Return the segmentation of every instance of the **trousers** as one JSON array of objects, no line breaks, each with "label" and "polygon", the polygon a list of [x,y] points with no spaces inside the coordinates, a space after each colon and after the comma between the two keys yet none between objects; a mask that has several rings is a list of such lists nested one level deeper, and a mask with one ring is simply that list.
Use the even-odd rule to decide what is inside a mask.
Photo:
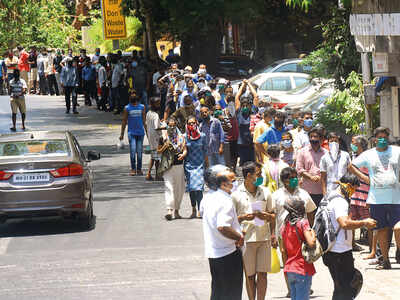
[{"label": "trousers", "polygon": [[329,271],[334,282],[334,290],[332,300],[352,300],[353,298],[351,285],[350,285],[354,275],[354,260],[351,250],[343,253],[328,252],[323,255],[323,260],[324,264],[328,267]]},{"label": "trousers", "polygon": [[236,251],[230,254],[220,258],[209,258],[209,265],[212,279],[211,288],[211,295],[210,300],[242,300],[243,276],[243,265],[242,254],[240,250],[236,250]]},{"label": "trousers", "polygon": [[166,205],[167,209],[172,209],[179,210],[183,197],[185,190],[184,170],[183,165],[173,165],[172,167],[163,173],[163,175],[165,186],[165,195]]},{"label": "trousers", "polygon": [[[130,146],[130,153],[131,169],[134,170],[141,171],[142,167],[143,142],[144,136],[135,135],[131,134],[128,133],[128,137]],[[136,156],[137,158],[137,165],[136,162]]]},{"label": "trousers", "polygon": [[72,98],[73,109],[74,111],[76,110],[77,102],[77,96],[75,91],[75,87],[68,86],[64,86],[64,90],[65,96],[66,107],[68,111],[70,110],[71,102],[71,96]]},{"label": "trousers", "polygon": [[199,190],[200,191],[190,191],[189,194],[191,202],[191,205],[194,209],[196,206],[197,203],[197,208],[200,209],[200,204],[203,197],[203,191]]}]

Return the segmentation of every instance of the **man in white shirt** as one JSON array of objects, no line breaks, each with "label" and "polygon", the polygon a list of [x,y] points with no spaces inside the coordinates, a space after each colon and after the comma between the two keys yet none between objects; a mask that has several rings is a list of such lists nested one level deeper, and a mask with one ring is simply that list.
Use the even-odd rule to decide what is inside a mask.
[{"label": "man in white shirt", "polygon": [[261,186],[263,182],[262,171],[262,165],[254,162],[246,162],[242,168],[243,176],[245,180],[243,184],[239,186],[238,190],[232,194],[232,199],[245,236],[246,246],[246,250],[243,257],[248,283],[247,287],[248,289],[247,293],[250,300],[255,300],[256,294],[258,300],[265,299],[267,287],[267,272],[271,271],[271,245],[277,248],[277,240],[275,236],[275,222],[274,205],[269,190]]},{"label": "man in white shirt", "polygon": [[244,241],[236,212],[232,202],[231,194],[237,186],[236,175],[230,170],[225,168],[216,175],[216,191],[210,191],[201,202],[200,211],[202,215],[203,230],[205,247],[205,256],[209,258],[209,263],[212,280],[211,300],[242,300],[243,273],[243,263],[241,250],[237,248],[243,246]]},{"label": "man in white shirt", "polygon": [[325,153],[320,162],[321,182],[323,195],[327,195],[330,192],[336,189],[338,185],[335,183],[344,175],[348,172],[348,168],[351,163],[350,155],[346,152],[339,149],[339,136],[334,132],[330,132],[328,135],[329,148],[329,152]]},{"label": "man in white shirt", "polygon": [[370,218],[358,221],[351,220],[349,213],[349,206],[351,197],[360,183],[358,179],[355,175],[349,175],[347,174],[340,178],[340,182],[338,188],[330,192],[327,198],[329,201],[328,207],[330,218],[334,228],[337,233],[336,241],[332,249],[323,255],[323,262],[328,268],[334,283],[333,300],[350,300],[354,299],[353,289],[351,285],[354,275],[355,270],[354,265],[354,259],[352,253],[352,230],[360,228],[365,226],[370,229],[376,227],[376,221]]},{"label": "man in white shirt", "polygon": [[299,134],[294,135],[294,145],[295,149],[299,150],[310,144],[309,135],[309,131],[312,129],[313,125],[313,115],[311,111],[307,110],[306,111],[302,111],[300,115],[301,119],[303,122],[303,128],[297,133]]}]

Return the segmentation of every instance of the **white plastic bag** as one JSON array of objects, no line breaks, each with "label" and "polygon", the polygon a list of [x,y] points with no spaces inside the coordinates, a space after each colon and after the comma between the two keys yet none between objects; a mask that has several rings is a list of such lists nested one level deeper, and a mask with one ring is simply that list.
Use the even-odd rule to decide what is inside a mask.
[{"label": "white plastic bag", "polygon": [[120,150],[125,148],[125,144],[124,144],[123,140],[118,140],[117,145],[117,149]]}]

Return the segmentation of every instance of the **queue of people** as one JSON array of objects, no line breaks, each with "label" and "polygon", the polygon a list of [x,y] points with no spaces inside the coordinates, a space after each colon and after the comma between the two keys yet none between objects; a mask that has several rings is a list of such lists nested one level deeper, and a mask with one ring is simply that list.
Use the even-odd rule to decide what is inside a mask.
[{"label": "queue of people", "polygon": [[[353,238],[353,230],[366,227],[370,236],[370,252],[365,258],[378,269],[391,269],[391,264],[388,258],[389,237],[394,230],[397,245],[400,246],[400,204],[394,195],[399,189],[399,148],[388,144],[390,133],[387,128],[377,128],[372,142],[377,141],[368,151],[368,140],[363,136],[354,136],[348,149],[343,137],[335,132],[327,133],[323,125],[314,124],[312,111],[276,110],[267,99],[259,99],[256,87],[244,79],[236,96],[229,82],[224,79],[214,79],[206,72],[206,66],[201,65],[195,74],[189,66],[182,71],[174,64],[169,71],[162,70],[154,74],[153,83],[159,94],[151,98],[149,113],[131,113],[129,104],[124,110],[124,124],[128,122],[128,133],[138,126],[144,128],[151,145],[151,166],[156,165],[156,179],[165,182],[166,213],[165,220],[181,219],[180,208],[185,190],[189,193],[192,210],[191,218],[202,218],[206,255],[209,259],[212,280],[211,299],[241,299],[242,274],[244,270],[248,299],[265,299],[267,292],[267,279],[271,266],[271,248],[278,248],[282,253],[285,279],[288,290],[287,297],[294,299],[308,299],[312,292],[312,277],[317,273],[313,263],[305,260],[302,251],[304,244],[311,248],[317,247],[321,220],[319,216],[325,211],[329,212],[327,221],[334,230],[335,242],[324,248],[322,258],[330,273],[334,284],[333,299],[353,299],[359,293],[363,276],[354,266],[352,252],[361,250]],[[140,101],[135,90],[131,90],[132,105]],[[132,165],[131,175],[141,174],[138,166]],[[145,179],[153,180],[150,169]],[[141,150],[131,146],[138,156]],[[397,250],[396,259],[400,264],[400,254]],[[239,175],[243,175],[243,183],[239,184]],[[150,115],[153,120],[144,127]]]}]

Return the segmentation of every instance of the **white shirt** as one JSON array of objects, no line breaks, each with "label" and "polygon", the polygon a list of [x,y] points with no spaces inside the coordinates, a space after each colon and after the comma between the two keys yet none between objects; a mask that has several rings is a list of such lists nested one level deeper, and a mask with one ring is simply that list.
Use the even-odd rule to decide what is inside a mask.
[{"label": "white shirt", "polygon": [[294,147],[297,149],[301,149],[310,144],[308,133],[303,129],[295,135],[297,136],[292,138],[294,139]]},{"label": "white shirt", "polygon": [[98,79],[100,87],[102,87],[106,82],[107,78],[107,74],[106,70],[104,66],[101,66],[98,71]]},{"label": "white shirt", "polygon": [[[336,221],[340,217],[345,217],[349,215],[349,205],[347,201],[340,194],[340,196],[333,198],[329,203],[327,207],[329,211],[329,213],[335,232],[337,232],[340,224]],[[336,241],[333,247],[330,251],[332,252],[341,253],[346,252],[352,250],[352,230],[348,230],[340,229],[340,230],[337,236]],[[328,197],[332,198],[332,194]]]},{"label": "white shirt", "polygon": [[285,222],[285,220],[288,215],[288,211],[284,207],[285,203],[290,199],[295,197],[303,201],[305,205],[305,209],[306,213],[311,213],[317,208],[311,197],[308,192],[303,189],[299,188],[296,189],[292,195],[284,186],[272,194],[272,200],[275,205],[276,219],[276,232],[281,238],[281,229]]},{"label": "white shirt", "polygon": [[337,159],[334,161],[332,156],[331,156],[330,152],[325,153],[320,162],[320,171],[327,173],[327,193],[336,189],[338,185],[333,182],[340,180],[341,177],[347,173],[347,168],[351,161],[350,157],[348,153],[344,151],[340,151]]},{"label": "white shirt", "polygon": [[115,64],[113,69],[112,76],[112,88],[116,88],[119,86],[121,79],[124,74],[124,68],[122,64],[120,63],[116,63],[118,64]]},{"label": "white shirt", "polygon": [[158,113],[151,110],[150,109],[147,113],[146,118],[147,131],[148,135],[148,139],[151,151],[152,150],[157,150],[157,148],[159,144],[159,140],[161,136],[161,131],[159,130],[155,130],[161,127],[160,120]]},{"label": "white shirt", "polygon": [[232,253],[236,250],[235,240],[229,239],[225,237],[218,231],[218,227],[230,227],[241,234],[241,229],[238,221],[238,217],[234,208],[231,196],[227,193],[219,189],[220,190],[209,192],[207,193],[201,202],[200,211],[202,217],[205,251],[205,256],[209,258],[218,258],[223,257]]}]

